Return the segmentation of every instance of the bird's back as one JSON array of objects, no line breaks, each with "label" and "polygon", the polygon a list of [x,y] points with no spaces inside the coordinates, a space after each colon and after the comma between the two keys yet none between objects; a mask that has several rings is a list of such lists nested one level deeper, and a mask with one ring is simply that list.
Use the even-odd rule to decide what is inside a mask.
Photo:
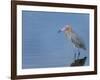
[{"label": "bird's back", "polygon": [[74,32],[68,32],[70,33],[65,33],[66,35],[71,41],[74,45],[75,47],[84,49],[85,51],[86,49],[85,44],[84,43],[80,37]]}]

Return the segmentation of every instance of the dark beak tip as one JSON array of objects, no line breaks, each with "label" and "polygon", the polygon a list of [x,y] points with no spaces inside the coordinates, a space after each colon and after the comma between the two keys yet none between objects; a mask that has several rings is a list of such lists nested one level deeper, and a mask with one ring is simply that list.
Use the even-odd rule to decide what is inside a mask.
[{"label": "dark beak tip", "polygon": [[60,30],[57,32],[60,33],[62,31]]}]

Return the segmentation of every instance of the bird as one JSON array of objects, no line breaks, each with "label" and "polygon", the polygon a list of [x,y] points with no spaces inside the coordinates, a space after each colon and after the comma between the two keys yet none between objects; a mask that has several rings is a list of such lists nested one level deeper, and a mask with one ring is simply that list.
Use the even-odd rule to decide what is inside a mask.
[{"label": "bird", "polygon": [[[80,56],[80,49],[86,50],[86,47],[85,44],[82,39],[76,32],[74,32],[74,30],[72,29],[72,26],[70,24],[65,25],[63,28],[60,29],[59,30],[58,32],[64,32],[65,35],[70,41],[72,43],[75,49],[77,49],[78,52],[78,55],[76,55],[76,53],[74,54],[74,57],[76,61],[76,58],[79,59]],[[77,56],[77,57],[76,57]]]}]

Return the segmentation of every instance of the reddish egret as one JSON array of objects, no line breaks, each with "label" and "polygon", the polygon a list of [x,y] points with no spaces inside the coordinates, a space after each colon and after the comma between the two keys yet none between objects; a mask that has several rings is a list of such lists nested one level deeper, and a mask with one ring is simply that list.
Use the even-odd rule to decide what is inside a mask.
[{"label": "reddish egret", "polygon": [[[59,30],[59,32],[64,32],[65,36],[69,39],[75,48],[77,48],[78,52],[77,59],[78,59],[80,55],[80,51],[79,50],[80,48],[84,50],[86,50],[85,44],[84,43],[80,37],[74,32],[71,26],[72,25],[66,25],[66,26]],[[75,60],[76,58],[76,52],[74,56],[75,56]]]}]

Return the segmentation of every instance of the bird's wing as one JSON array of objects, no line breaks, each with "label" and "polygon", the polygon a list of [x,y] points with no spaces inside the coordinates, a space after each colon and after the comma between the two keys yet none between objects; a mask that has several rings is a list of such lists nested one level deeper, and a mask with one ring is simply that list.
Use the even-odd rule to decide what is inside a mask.
[{"label": "bird's wing", "polygon": [[85,45],[83,41],[77,34],[73,32],[71,35],[71,40],[72,42],[76,47],[86,49]]}]

